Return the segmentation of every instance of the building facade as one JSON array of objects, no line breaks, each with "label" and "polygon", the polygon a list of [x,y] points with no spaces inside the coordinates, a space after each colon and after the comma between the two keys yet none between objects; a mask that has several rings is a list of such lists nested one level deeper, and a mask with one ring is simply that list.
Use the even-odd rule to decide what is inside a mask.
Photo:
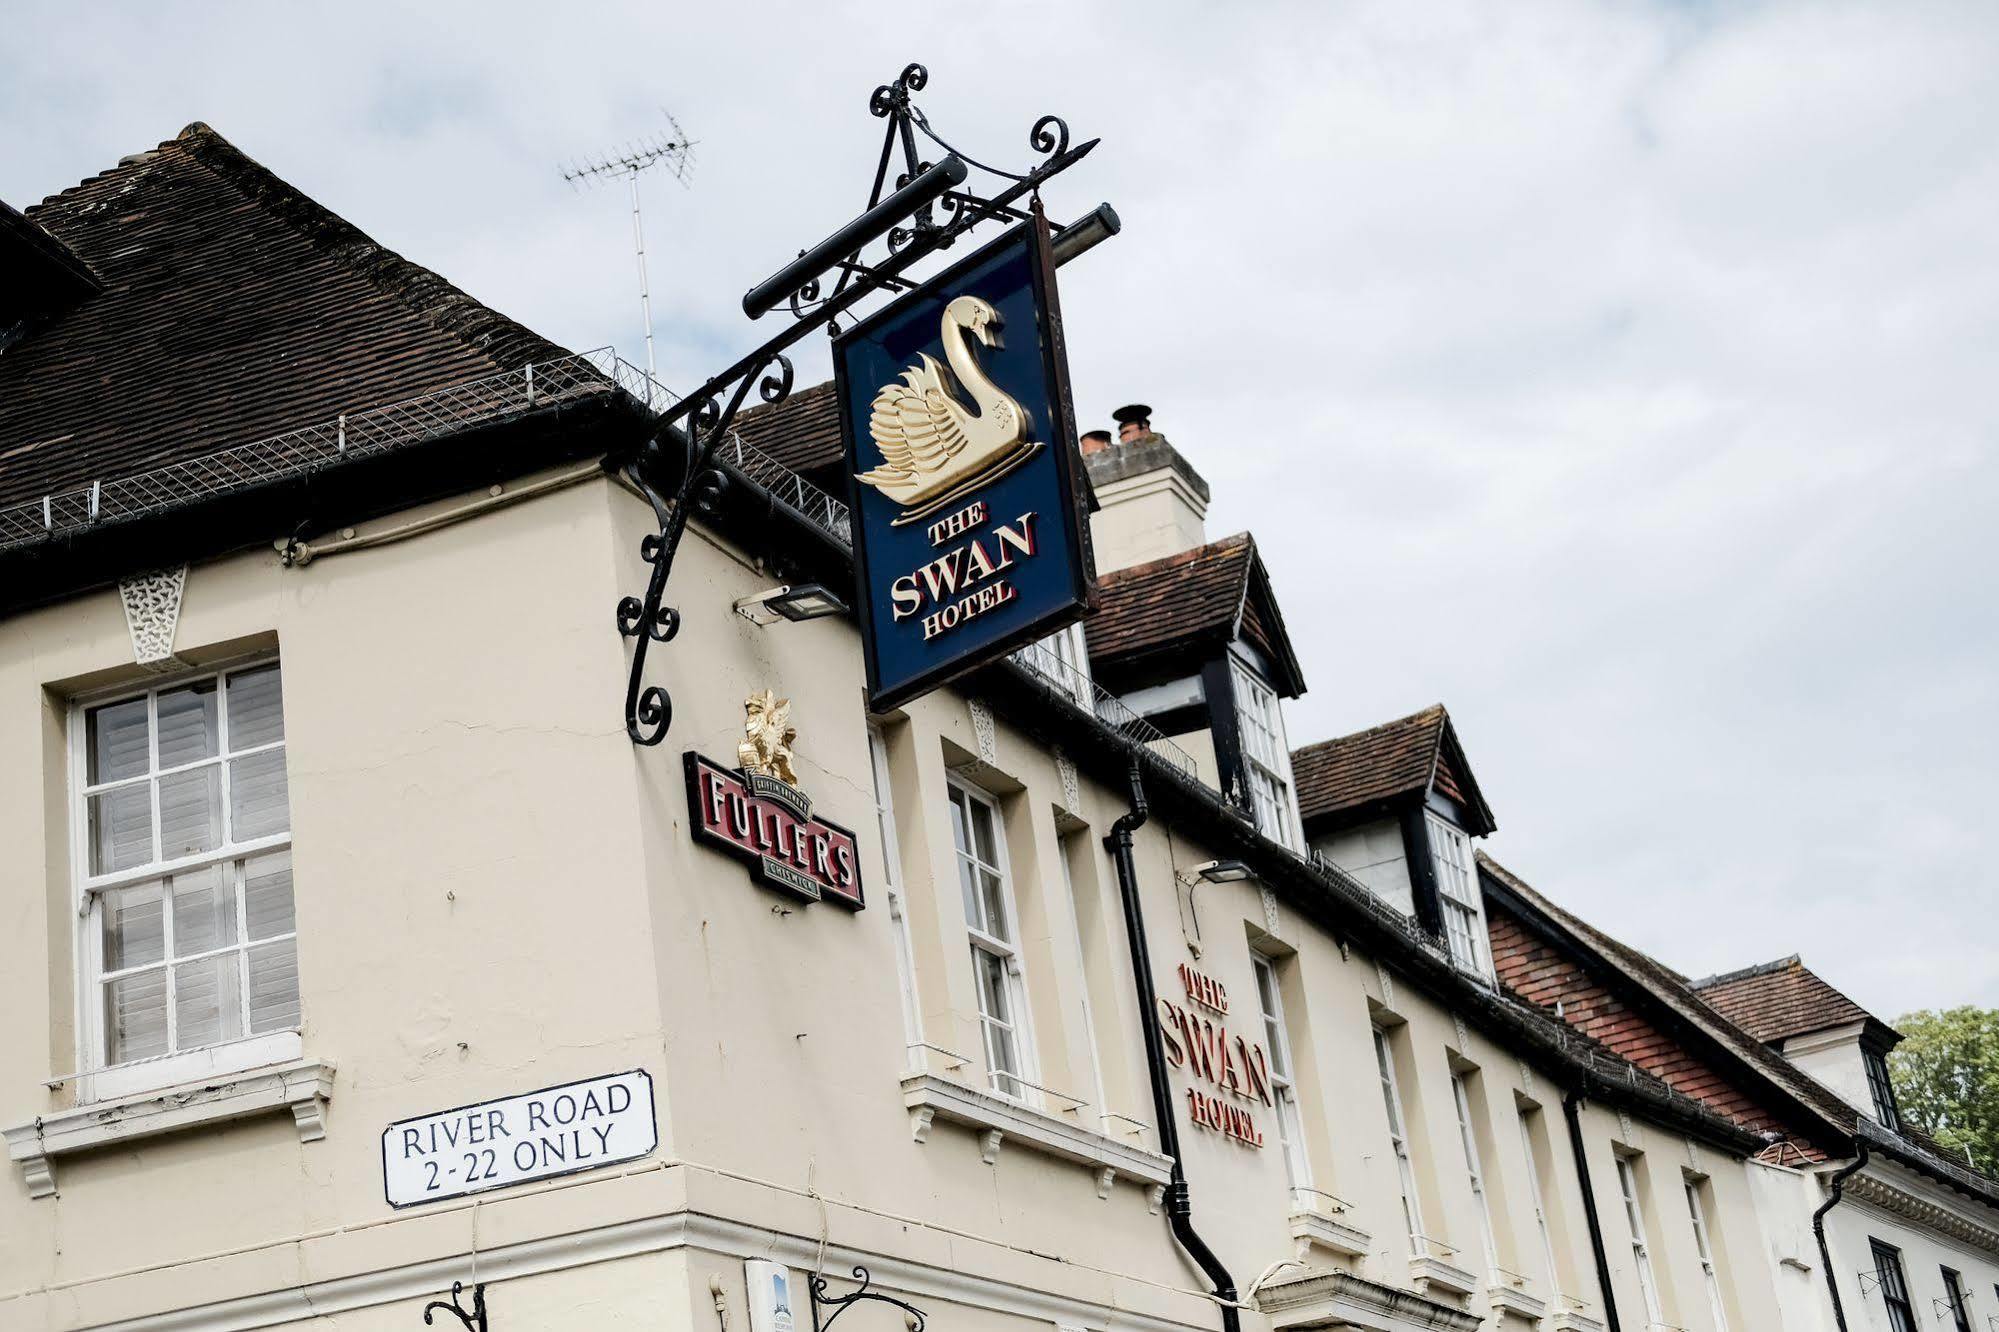
[{"label": "building facade", "polygon": [[[0,302],[0,835],[9,850],[0,1047],[0,1328],[411,1329],[458,1284],[494,1328],[821,1329],[836,1315],[862,1328],[1015,1329],[1830,1329],[1786,1265],[1834,1169],[1876,1144],[1834,1222],[1887,1212],[1890,1188],[1948,1213],[1900,1245],[1910,1326],[1951,1328],[1922,1303],[1945,1254],[1974,1302],[1993,1280],[1972,1176],[1944,1181],[1815,1094],[1810,1070],[1683,1018],[1646,1051],[1537,990],[1523,950],[1550,949],[1547,975],[1607,976],[1607,943],[1552,943],[1520,922],[1549,915],[1472,846],[1495,822],[1441,709],[1378,744],[1292,749],[1281,710],[1305,680],[1251,538],[1207,539],[1199,474],[1149,430],[1091,455],[1101,607],[1091,620],[884,715],[869,715],[854,623],[760,615],[773,586],[851,584],[833,395],[811,388],[743,420],[723,498],[692,525],[672,574],[682,624],[652,655],[674,709],[666,746],[634,747],[620,721],[631,649],[616,627],[658,519],[626,477],[657,397],[630,367],[556,347],[376,244],[199,125],[26,212],[0,214],[0,247],[26,280]],[[778,814],[742,786],[774,725],[801,803]],[[1853,1272],[1859,1229],[1838,1232],[1835,1271]]]}]

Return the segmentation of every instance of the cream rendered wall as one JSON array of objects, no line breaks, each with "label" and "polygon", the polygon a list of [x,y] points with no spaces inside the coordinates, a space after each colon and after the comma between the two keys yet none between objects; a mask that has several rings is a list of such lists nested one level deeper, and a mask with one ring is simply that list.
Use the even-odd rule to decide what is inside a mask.
[{"label": "cream rendered wall", "polygon": [[[662,1063],[629,750],[615,711],[623,670],[605,599],[614,580],[605,486],[585,485],[409,542],[286,570],[268,549],[202,565],[189,574],[176,648],[195,662],[276,641],[283,670],[305,1053],[339,1066],[324,1141],[303,1144],[284,1114],[149,1139],[57,1163],[58,1198],[31,1200],[12,1166],[0,1186],[0,1312],[0,1326],[78,1326],[183,1300],[195,1289],[246,1290],[371,1269],[388,1243],[401,1261],[465,1250],[468,1214],[423,1211],[390,1228],[381,1189],[378,1132],[398,1118],[583,1076]],[[30,871],[5,880],[11,964],[0,970],[0,1006],[16,1018],[0,1029],[0,1121],[17,1125],[65,1103],[39,1084],[72,1072],[72,920],[60,697],[76,688],[140,680],[117,593],[111,590],[11,619],[0,634],[0,835]],[[494,1227],[516,1204],[497,1203],[480,1213]],[[198,1254],[219,1255],[199,1269],[166,1266]]]},{"label": "cream rendered wall", "polygon": [[[709,1277],[740,1298],[740,1258],[761,1253],[835,1272],[868,1261],[929,1302],[940,1329],[1021,1323],[1212,1328],[1216,1312],[1142,1186],[1119,1179],[1102,1198],[1092,1170],[1010,1142],[988,1163],[973,1132],[941,1121],[917,1142],[900,1085],[912,1066],[979,1084],[984,1060],[945,802],[950,780],[970,781],[1000,802],[1017,897],[1024,982],[1050,1112],[1154,1144],[1140,1035],[1115,877],[1100,840],[1127,805],[1122,784],[1083,773],[1072,797],[1053,753],[947,688],[884,720],[924,1049],[906,1050],[892,914],[885,910],[855,631],[838,619],[758,628],[728,612],[731,600],[776,581],[723,541],[697,530],[683,544],[668,599],[688,609],[682,634],[653,651],[647,677],[672,691],[674,730],[658,749],[631,746],[620,722],[627,664],[610,608],[644,581],[645,505],[598,480],[407,541],[287,570],[260,551],[193,570],[177,642],[191,657],[276,638],[284,665],[307,1053],[339,1065],[325,1141],[302,1145],[283,1116],[178,1134],[58,1163],[59,1198],[30,1201],[16,1170],[0,1188],[0,1327],[82,1328],[171,1308],[222,1309],[206,1326],[257,1326],[279,1294],[308,1288],[329,1329],[406,1326],[421,1297],[479,1270],[520,1326],[641,1325],[665,1291],[697,1328],[716,1326]],[[1514,1105],[1540,1103],[1561,1290],[1594,1303],[1594,1281],[1556,1088],[1365,954],[1340,944],[1253,883],[1200,886],[1185,904],[1176,877],[1214,852],[1154,821],[1134,848],[1159,993],[1177,996],[1176,964],[1190,959],[1230,990],[1229,1031],[1259,1039],[1251,945],[1280,957],[1314,1187],[1343,1200],[1369,1251],[1354,1262],[1312,1249],[1302,1259],[1407,1289],[1414,1280],[1369,1034],[1371,1014],[1392,1021],[1428,1236],[1473,1273],[1475,1312],[1489,1312],[1476,1216],[1450,1097],[1451,1068],[1476,1068],[1499,1261],[1541,1299],[1554,1295],[1530,1215]],[[0,833],[28,868],[0,886],[15,951],[0,972],[0,1122],[19,1123],[60,1105],[39,1083],[68,1071],[71,937],[60,693],[134,672],[118,599],[106,592],[0,625]],[[378,1133],[393,1119],[633,1066],[655,1073],[662,1146],[650,1161],[395,1214],[382,1201]],[[746,693],[768,687],[793,700],[800,781],[821,813],[859,836],[870,908],[804,905],[753,884],[743,865],[690,841],[681,751],[732,761]],[[1198,1226],[1243,1285],[1299,1259],[1272,1111],[1260,1109],[1261,1151],[1186,1122],[1187,1070],[1170,1075]],[[1685,1161],[1713,1177],[1729,1242],[1762,1248],[1742,1166],[1637,1125],[1638,1146],[1665,1180]],[[1662,1224],[1655,1241],[1688,1327],[1701,1327],[1689,1249]],[[1618,1117],[1585,1112],[1606,1228],[1620,1225],[1610,1155]],[[1747,1288],[1735,1332],[1767,1326],[1768,1296]]]},{"label": "cream rendered wall", "polygon": [[1832,1332],[1836,1326],[1811,1225],[1811,1214],[1826,1198],[1819,1172],[1752,1163],[1749,1174],[1753,1201],[1766,1243],[1765,1259],[1774,1277],[1775,1295],[1779,1305],[1781,1332]]}]

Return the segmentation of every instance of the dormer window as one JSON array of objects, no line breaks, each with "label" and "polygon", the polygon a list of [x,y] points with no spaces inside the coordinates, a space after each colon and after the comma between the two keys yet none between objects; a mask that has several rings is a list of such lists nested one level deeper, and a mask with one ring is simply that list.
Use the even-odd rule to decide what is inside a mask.
[{"label": "dormer window", "polygon": [[1862,1054],[1870,1096],[1877,1121],[1890,1130],[1899,1133],[1903,1128],[1884,1054],[1878,1049],[1863,1047]]},{"label": "dormer window", "polygon": [[1445,940],[1451,958],[1463,969],[1490,978],[1486,925],[1469,838],[1458,828],[1432,813],[1426,815],[1443,917]]},{"label": "dormer window", "polygon": [[1296,850],[1301,844],[1289,759],[1279,702],[1276,693],[1239,661],[1231,662],[1243,762],[1243,773],[1251,808],[1258,827],[1266,836]]}]

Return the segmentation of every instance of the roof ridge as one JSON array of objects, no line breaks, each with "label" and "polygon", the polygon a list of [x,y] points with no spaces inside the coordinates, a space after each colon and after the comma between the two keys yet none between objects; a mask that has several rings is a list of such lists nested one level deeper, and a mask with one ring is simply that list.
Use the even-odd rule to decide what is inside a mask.
[{"label": "roof ridge", "polygon": [[1794,953],[1784,957],[1689,981],[1690,986],[1697,990],[1763,975],[1774,974],[1794,967],[1809,971],[1802,963],[1800,954]]},{"label": "roof ridge", "polygon": [[[306,240],[309,245],[334,259],[431,326],[482,352],[501,367],[573,354],[484,303],[435,272],[402,256],[263,166],[206,123],[195,120],[162,149],[180,146],[194,163],[213,174]],[[436,293],[433,302],[417,298],[424,292]]]},{"label": "roof ridge", "polygon": [[99,171],[20,210],[25,215],[32,219],[39,212],[92,186],[110,179],[120,173],[149,165],[161,154],[197,130],[213,132],[204,122],[194,121],[182,129],[179,134],[148,149],[123,156],[112,166]]},{"label": "roof ridge", "polygon": [[1413,713],[1355,731],[1299,746],[1292,752],[1296,754],[1317,751],[1327,747],[1355,740],[1368,735],[1427,718],[1433,714],[1441,714],[1447,718],[1448,714],[1444,704],[1440,702],[1428,706]]},{"label": "roof ridge", "polygon": [[1204,553],[1224,547],[1233,548],[1246,545],[1254,555],[1254,538],[1249,532],[1245,531],[1134,565],[1126,566],[1099,574],[1099,582],[1137,576],[1192,561]]}]

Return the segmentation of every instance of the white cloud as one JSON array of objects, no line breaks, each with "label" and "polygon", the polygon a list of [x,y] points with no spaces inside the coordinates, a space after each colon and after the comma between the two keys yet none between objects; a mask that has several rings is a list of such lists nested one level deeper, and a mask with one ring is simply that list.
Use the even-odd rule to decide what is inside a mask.
[{"label": "white cloud", "polygon": [[1063,275],[1082,410],[1093,419],[1137,396],[1215,484],[1214,532],[1256,528],[1314,689],[1290,714],[1299,742],[1447,700],[1504,824],[1493,850],[1546,891],[1685,971],[1698,973],[1796,951],[1878,1011],[1999,996],[1987,811],[1999,800],[1993,577],[1999,492],[1999,262],[1990,238],[1998,196],[1999,14],[1979,4],[1446,3],[877,6],[615,6],[572,16],[527,6],[346,7],[336,23],[250,5],[175,12],[48,10],[13,16],[0,55],[0,194],[22,204],[202,119],[375,236],[563,342],[640,351],[622,192],[563,187],[555,163],[654,129],[666,104],[702,139],[694,188],[647,188],[661,366],[682,383],[761,335],[734,307],[741,291],[856,207],[877,145],[865,93],[912,57],[930,62],[932,118],[974,155],[1020,160],[1029,121],[1050,108],[1106,143],[1050,199],[1057,213],[1112,199],[1127,233]]}]

